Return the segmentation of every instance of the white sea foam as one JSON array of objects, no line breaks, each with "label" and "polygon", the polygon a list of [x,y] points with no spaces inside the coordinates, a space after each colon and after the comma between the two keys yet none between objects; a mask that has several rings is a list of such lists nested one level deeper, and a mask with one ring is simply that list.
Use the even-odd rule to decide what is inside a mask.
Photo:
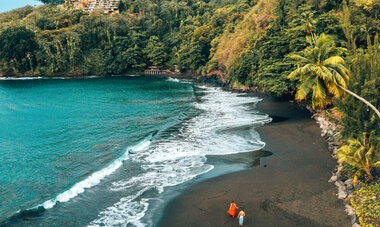
[{"label": "white sea foam", "polygon": [[175,78],[169,77],[167,80],[171,82],[181,82],[179,79]]},{"label": "white sea foam", "polygon": [[43,79],[43,77],[0,77],[0,80],[6,80],[4,81],[9,80],[32,80]]},{"label": "white sea foam", "polygon": [[[60,80],[73,79],[69,77],[62,77],[58,76],[56,77],[0,77],[0,81],[3,80],[3,81],[20,80],[36,80],[53,79],[57,80],[60,79]],[[82,78],[85,79],[91,79],[105,77],[103,76],[86,76]]]},{"label": "white sea foam", "polygon": [[[140,77],[142,75],[131,74],[130,75],[126,75],[124,76],[133,77]],[[113,76],[115,76],[114,74]]]},{"label": "white sea foam", "polygon": [[166,80],[170,82],[185,83],[191,83],[193,82],[178,79],[176,78],[175,78],[170,77]]},{"label": "white sea foam", "polygon": [[128,224],[139,227],[146,225],[140,220],[144,217],[145,213],[148,209],[149,204],[147,199],[142,199],[138,201],[132,201],[137,198],[137,196],[141,195],[143,191],[141,191],[136,195],[130,196],[123,198],[112,207],[100,213],[101,217],[90,224],[91,227],[102,225],[103,226],[126,226]]},{"label": "white sea foam", "polygon": [[103,75],[99,75],[101,76],[95,75],[93,76],[86,76],[82,78],[87,79],[101,78],[105,76]]},{"label": "white sea foam", "polygon": [[139,143],[134,146],[128,148],[121,156],[106,167],[96,172],[95,172],[85,179],[77,183],[69,189],[63,192],[54,198],[47,201],[42,204],[36,207],[42,206],[46,209],[50,209],[58,202],[66,202],[80,194],[84,192],[86,188],[90,188],[100,183],[100,181],[117,170],[122,164],[125,159],[126,161],[129,157],[129,153],[131,150],[135,152],[140,152],[149,148],[151,136],[149,136]]},{"label": "white sea foam", "polygon": [[[164,191],[166,187],[180,184],[190,180],[199,175],[210,171],[214,167],[206,163],[206,155],[223,155],[262,149],[265,143],[260,140],[258,133],[249,128],[264,124],[271,120],[268,115],[254,114],[246,104],[257,103],[260,99],[253,97],[243,97],[238,94],[223,91],[219,89],[203,87],[205,94],[200,102],[193,103],[193,107],[200,110],[200,114],[182,123],[177,133],[171,133],[169,137],[156,140],[150,145],[149,149],[130,155],[131,161],[139,164],[144,171],[140,174],[112,183],[110,191],[138,191],[111,206],[100,213],[97,219],[91,222],[90,226],[118,226],[122,225],[143,226],[148,225],[141,220],[145,215],[151,198],[144,197],[143,193],[153,189],[160,193]],[[248,127],[249,130],[242,133],[239,127]]]}]

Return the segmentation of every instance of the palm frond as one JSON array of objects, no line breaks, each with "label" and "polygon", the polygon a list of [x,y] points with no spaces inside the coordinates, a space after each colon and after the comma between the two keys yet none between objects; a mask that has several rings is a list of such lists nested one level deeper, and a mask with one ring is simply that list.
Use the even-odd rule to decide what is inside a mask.
[{"label": "palm frond", "polygon": [[373,154],[373,150],[374,150],[372,146],[366,153],[365,155],[366,163],[370,164],[374,161]]},{"label": "palm frond", "polygon": [[330,83],[334,81],[334,76],[332,72],[326,67],[324,66],[320,66],[322,67],[318,67],[321,69],[316,72],[320,74],[319,77],[325,81],[327,83],[331,82]]},{"label": "palm frond", "polygon": [[315,78],[316,82],[315,87],[314,85],[313,90],[312,103],[314,108],[318,106],[319,107],[324,108],[327,104],[326,93],[327,93],[322,81],[321,80],[319,77]]},{"label": "palm frond", "polygon": [[342,97],[340,96],[344,93],[343,92],[339,87],[338,88],[335,82],[326,82],[326,86],[329,93],[335,96],[340,97]]},{"label": "palm frond", "polygon": [[299,62],[310,63],[312,62],[308,59],[302,56],[295,54],[290,54],[292,55],[287,55],[292,59],[297,61]]},{"label": "palm frond", "polygon": [[306,75],[315,71],[316,69],[317,71],[318,65],[317,67],[314,63],[310,63],[305,65],[300,69],[302,69],[301,72],[303,75]]},{"label": "palm frond", "polygon": [[331,65],[344,64],[345,62],[343,58],[339,56],[334,56],[330,57],[326,59],[321,63],[324,65]]},{"label": "palm frond", "polygon": [[307,96],[312,90],[312,77],[307,77],[302,83],[300,87],[299,87],[295,98],[299,101],[305,99]]},{"label": "palm frond", "polygon": [[325,44],[324,42],[320,48],[321,56],[321,61],[323,61],[329,57],[329,53],[330,53],[333,48],[334,50],[334,45],[330,42],[326,42]]},{"label": "palm frond", "polygon": [[347,81],[346,76],[348,79],[348,76],[343,73],[345,72],[340,73],[341,69],[338,68],[340,67],[330,67],[329,65],[329,70],[332,72],[333,76],[333,82],[346,88],[347,86]]},{"label": "palm frond", "polygon": [[289,79],[294,79],[302,74],[302,68],[297,68],[297,69],[290,73],[287,77]]},{"label": "palm frond", "polygon": [[328,69],[326,72],[325,68],[315,65],[312,67],[311,68],[312,72],[319,78],[326,82],[331,81],[333,80],[333,76]]},{"label": "palm frond", "polygon": [[331,35],[327,35],[323,33],[317,38],[316,46],[321,47],[326,43],[333,43],[333,37]]},{"label": "palm frond", "polygon": [[333,68],[343,77],[345,81],[348,81],[349,79],[349,70],[342,64],[336,64],[335,66],[331,67],[331,64],[330,67]]},{"label": "palm frond", "polygon": [[378,161],[374,163],[373,166],[376,167],[380,167],[380,161]]}]

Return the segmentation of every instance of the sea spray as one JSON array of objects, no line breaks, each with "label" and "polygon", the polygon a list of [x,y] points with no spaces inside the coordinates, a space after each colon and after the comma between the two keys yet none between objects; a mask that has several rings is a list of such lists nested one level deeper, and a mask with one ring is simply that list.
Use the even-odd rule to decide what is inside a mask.
[{"label": "sea spray", "polygon": [[[205,173],[213,169],[212,165],[206,163],[206,155],[222,155],[246,152],[263,148],[265,144],[253,128],[271,121],[268,115],[262,114],[253,114],[248,104],[257,103],[260,99],[253,97],[244,97],[238,94],[223,91],[217,88],[200,87],[197,91],[202,100],[193,103],[193,107],[199,114],[182,122],[176,131],[170,130],[167,137],[156,139],[150,146],[148,150],[131,155],[131,161],[138,163],[145,171],[135,176],[115,182],[110,185],[110,190],[116,192],[133,191],[134,195],[122,198],[118,202],[99,213],[99,217],[91,222],[90,226],[114,226],[120,225],[147,226],[151,220],[144,220],[146,213],[149,209],[149,205],[152,200],[156,201],[158,197],[144,196],[146,192],[154,190],[159,194],[163,193],[166,187],[178,185],[191,180],[197,176]],[[249,128],[242,136],[239,127]]]},{"label": "sea spray", "polygon": [[123,163],[123,161],[128,160],[130,151],[139,152],[148,149],[150,142],[152,136],[150,135],[142,141],[136,145],[127,149],[121,156],[106,167],[92,174],[87,178],[75,184],[74,186],[60,194],[56,197],[41,204],[45,209],[49,209],[53,207],[57,202],[66,202],[75,197],[79,194],[84,193],[85,189],[90,188],[100,183],[100,181],[117,170]]},{"label": "sea spray", "polygon": [[[3,104],[0,103],[0,112],[7,121],[0,121],[1,126],[8,129],[7,134],[0,134],[6,139],[0,141],[9,149],[6,153],[2,153],[4,171],[10,173],[1,175],[3,182],[11,182],[15,178],[24,184],[5,184],[4,187],[19,193],[17,200],[6,200],[7,207],[1,207],[3,218],[11,215],[13,210],[27,210],[22,214],[29,215],[27,207],[39,207],[38,218],[28,217],[28,225],[101,225],[124,225],[147,226],[151,225],[150,215],[159,204],[166,198],[162,196],[168,187],[190,182],[198,176],[215,168],[207,162],[207,155],[221,155],[245,152],[261,149],[264,145],[254,128],[271,120],[268,116],[254,110],[254,106],[260,99],[233,93],[225,92],[219,89],[195,86],[189,83],[180,83],[161,78],[141,77],[107,77],[88,80],[33,80],[0,82]],[[21,176],[29,176],[26,180],[20,179],[17,171],[4,167],[17,165],[24,168]],[[21,215],[17,220],[12,219],[11,223],[18,222],[24,224],[25,215]],[[33,191],[22,185],[33,185],[28,182],[35,182]],[[142,144],[142,140],[147,142],[141,149],[131,145]],[[5,142],[20,138],[10,146]],[[33,165],[31,170],[26,169],[29,163]],[[19,156],[16,162],[7,162]],[[30,125],[31,121],[39,124]],[[4,194],[6,199],[11,197]],[[149,133],[151,138],[145,137]],[[53,206],[59,202],[59,206]]]}]

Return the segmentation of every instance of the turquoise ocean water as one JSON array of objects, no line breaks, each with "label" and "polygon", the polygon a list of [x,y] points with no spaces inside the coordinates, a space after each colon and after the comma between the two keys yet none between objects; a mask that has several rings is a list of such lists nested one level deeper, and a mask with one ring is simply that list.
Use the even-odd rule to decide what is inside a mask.
[{"label": "turquoise ocean water", "polygon": [[[206,163],[208,154],[221,155],[256,150],[265,146],[253,128],[271,120],[267,116],[256,111],[251,107],[260,99],[229,93],[213,88],[197,87],[190,83],[183,83],[172,79],[130,76],[67,80],[61,79],[0,80],[0,223],[7,225],[34,226],[40,225],[47,226],[57,225],[76,226],[115,226],[119,225],[138,226],[150,226],[150,220],[145,216],[149,212],[152,201],[158,200],[167,187],[178,185],[211,170],[213,166]],[[253,126],[248,135],[241,135],[230,130],[246,125]]]}]

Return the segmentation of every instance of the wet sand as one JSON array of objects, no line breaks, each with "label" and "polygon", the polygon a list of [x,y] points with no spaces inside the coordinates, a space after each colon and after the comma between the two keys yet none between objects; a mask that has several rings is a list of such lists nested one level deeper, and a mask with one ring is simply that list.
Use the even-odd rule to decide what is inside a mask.
[{"label": "wet sand", "polygon": [[[263,150],[274,154],[260,159],[260,163],[253,164],[246,170],[215,177],[195,184],[188,187],[178,196],[171,200],[165,208],[158,225],[163,227],[178,226],[192,226],[196,227],[205,226],[238,226],[237,218],[232,219],[226,212],[232,199],[240,206],[244,208],[246,215],[244,226],[351,226],[350,218],[345,214],[343,202],[336,198],[337,189],[333,184],[327,182],[335,166],[336,161],[332,158],[325,140],[320,136],[321,132],[317,124],[308,111],[300,109],[297,105],[288,102],[274,101],[271,97],[267,97],[257,105],[259,110],[273,117],[273,122],[257,129],[262,139],[266,144]],[[229,159],[229,156],[223,156],[222,159]]]}]

